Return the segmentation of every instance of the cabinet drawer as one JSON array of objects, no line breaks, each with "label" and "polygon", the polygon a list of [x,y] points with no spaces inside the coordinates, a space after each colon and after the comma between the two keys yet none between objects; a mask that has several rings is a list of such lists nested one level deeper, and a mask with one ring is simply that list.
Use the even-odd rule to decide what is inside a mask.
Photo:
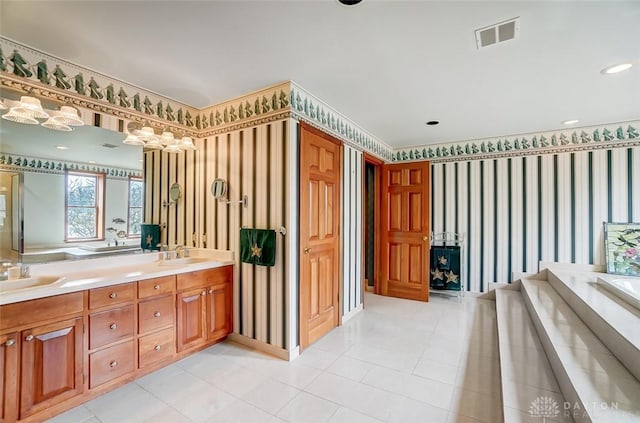
[{"label": "cabinet drawer", "polygon": [[173,326],[174,322],[175,309],[174,306],[174,296],[171,295],[139,303],[138,314],[138,333],[142,334],[168,326]]},{"label": "cabinet drawer", "polygon": [[77,292],[68,294],[61,295],[26,301],[0,306],[0,331],[11,329],[55,318],[62,318],[65,316],[82,312],[84,307],[84,292]]},{"label": "cabinet drawer", "polygon": [[172,293],[175,288],[175,275],[145,280],[138,282],[138,298],[143,298],[155,296],[163,294]]},{"label": "cabinet drawer", "polygon": [[122,344],[118,345],[90,354],[89,361],[90,388],[93,388],[104,383],[134,371],[135,355],[134,345],[133,340]]},{"label": "cabinet drawer", "polygon": [[133,336],[134,332],[134,309],[133,305],[129,305],[89,315],[89,349],[93,349]]},{"label": "cabinet drawer", "polygon": [[176,275],[177,290],[183,290],[200,288],[217,284],[232,280],[233,266],[224,266],[216,268],[193,272],[184,273]]},{"label": "cabinet drawer", "polygon": [[173,328],[169,328],[158,332],[138,338],[139,369],[170,358],[175,355],[176,351],[175,338],[174,339],[175,332]]},{"label": "cabinet drawer", "polygon": [[89,290],[89,308],[92,309],[118,304],[125,302],[132,301],[136,296],[134,283],[126,283],[128,284],[123,284]]}]

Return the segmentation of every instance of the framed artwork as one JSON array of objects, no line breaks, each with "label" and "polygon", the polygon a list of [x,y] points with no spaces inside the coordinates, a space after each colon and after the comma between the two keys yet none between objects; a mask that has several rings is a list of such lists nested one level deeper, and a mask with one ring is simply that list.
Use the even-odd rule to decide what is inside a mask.
[{"label": "framed artwork", "polygon": [[604,222],[605,240],[605,249],[606,269],[607,273],[632,276],[640,276],[640,223],[610,223]]}]

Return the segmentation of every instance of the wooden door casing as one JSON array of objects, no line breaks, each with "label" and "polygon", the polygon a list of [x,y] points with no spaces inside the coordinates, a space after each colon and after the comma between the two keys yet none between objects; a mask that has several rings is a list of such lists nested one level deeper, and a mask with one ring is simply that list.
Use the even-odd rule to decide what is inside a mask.
[{"label": "wooden door casing", "polygon": [[27,330],[22,332],[22,347],[20,413],[20,420],[41,410],[59,402],[83,393],[83,320],[81,316],[77,318],[49,324]]},{"label": "wooden door casing", "polygon": [[18,383],[19,379],[18,375],[19,363],[19,342],[18,333],[14,333],[0,335],[0,422],[9,422],[16,421],[18,417],[18,405],[19,387]]},{"label": "wooden door casing", "polygon": [[381,290],[382,295],[425,301],[429,299],[429,260],[430,210],[429,206],[430,168],[429,162],[418,162],[414,163],[386,165],[382,167],[381,223],[382,227],[382,236],[380,252]]},{"label": "wooden door casing", "polygon": [[300,159],[300,344],[301,350],[321,337],[339,324],[340,308],[339,288],[340,272],[340,180],[341,147],[338,142],[329,136],[305,124],[301,124]]}]

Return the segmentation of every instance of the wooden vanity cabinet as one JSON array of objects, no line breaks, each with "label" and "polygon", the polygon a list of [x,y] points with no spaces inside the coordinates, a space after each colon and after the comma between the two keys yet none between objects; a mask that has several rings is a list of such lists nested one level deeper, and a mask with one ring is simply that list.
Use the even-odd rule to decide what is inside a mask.
[{"label": "wooden vanity cabinet", "polygon": [[0,423],[12,423],[18,421],[41,421],[170,363],[186,355],[223,339],[232,331],[232,307],[233,265],[224,267],[133,282],[0,306]]},{"label": "wooden vanity cabinet", "polygon": [[224,339],[232,330],[232,288],[233,268],[228,266],[218,268],[186,273],[177,275],[177,344],[178,352],[186,351],[207,344]]}]

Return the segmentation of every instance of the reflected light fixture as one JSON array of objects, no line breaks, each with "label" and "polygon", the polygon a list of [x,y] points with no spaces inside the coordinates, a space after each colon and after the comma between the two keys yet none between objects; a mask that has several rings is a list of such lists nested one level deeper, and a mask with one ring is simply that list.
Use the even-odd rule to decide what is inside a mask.
[{"label": "reflected light fixture", "polygon": [[147,149],[158,150],[162,150],[168,153],[172,153],[176,154],[181,153],[186,150],[195,150],[196,148],[191,137],[176,138],[173,132],[164,129],[161,135],[157,135],[152,127],[148,126],[142,126],[135,122],[131,122],[127,128],[129,132],[123,142],[124,144],[133,145],[140,145]]},{"label": "reflected light fixture", "polygon": [[614,74],[622,72],[631,68],[634,65],[631,63],[623,63],[621,64],[620,64],[609,66],[605,68],[600,71],[601,74]]},{"label": "reflected light fixture", "polygon": [[36,125],[40,123],[37,119],[48,119],[40,125],[46,128],[61,131],[72,131],[71,126],[83,126],[84,124],[76,108],[69,106],[62,106],[60,110],[45,110],[42,106],[41,101],[35,97],[26,95],[21,97],[20,101],[6,100],[0,101],[0,110],[5,110],[9,107],[9,111],[2,116],[3,119],[19,123],[26,124]]}]

